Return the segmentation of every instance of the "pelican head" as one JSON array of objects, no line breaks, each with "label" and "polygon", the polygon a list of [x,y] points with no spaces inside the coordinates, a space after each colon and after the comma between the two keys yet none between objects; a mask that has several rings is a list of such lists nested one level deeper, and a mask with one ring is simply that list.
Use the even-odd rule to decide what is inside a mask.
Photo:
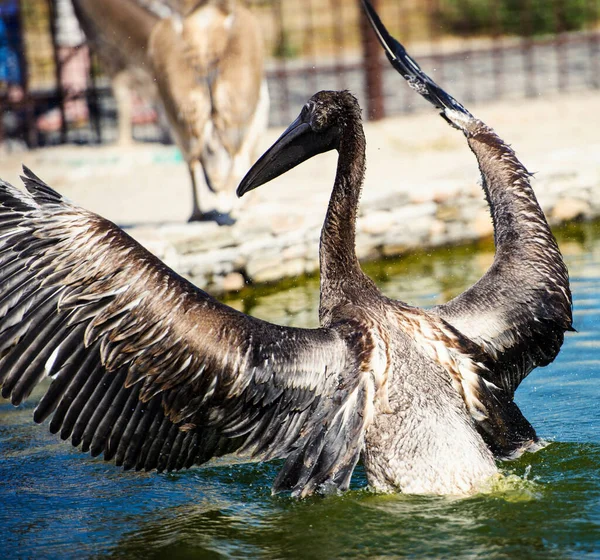
[{"label": "pelican head", "polygon": [[314,156],[335,149],[339,149],[341,137],[350,123],[361,122],[360,109],[357,99],[347,91],[321,91],[312,96],[302,109],[299,115],[276,141],[250,169],[237,188],[237,195],[241,197],[248,192],[268,182]]}]

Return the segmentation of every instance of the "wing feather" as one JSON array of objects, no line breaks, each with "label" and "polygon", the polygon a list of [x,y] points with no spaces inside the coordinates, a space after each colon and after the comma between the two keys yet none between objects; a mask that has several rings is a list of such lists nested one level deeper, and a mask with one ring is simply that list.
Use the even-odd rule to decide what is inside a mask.
[{"label": "wing feather", "polygon": [[[567,270],[555,240],[544,219],[544,224],[533,230],[530,235],[518,234],[519,240],[498,247],[493,265],[476,284],[448,303],[435,307],[431,311],[440,316],[481,347],[490,357],[489,365],[490,371],[486,379],[502,389],[511,398],[521,382],[534,368],[547,365],[555,359],[562,345],[565,331],[572,330],[572,302]],[[544,239],[544,250],[531,249],[537,236]],[[537,204],[532,192],[533,202]]]},{"label": "wing feather", "polygon": [[[8,265],[2,272],[10,282],[3,296],[0,317],[0,382],[3,396],[19,405],[46,374],[53,378],[33,417],[39,423],[52,415],[50,430],[95,456],[103,455],[126,468],[174,470],[230,452],[258,459],[293,457],[278,488],[305,495],[327,484],[346,486],[361,449],[372,400],[372,380],[360,370],[364,351],[344,329],[297,329],[269,324],[227,307],[181,278],[114,225],[71,204],[26,169],[26,194],[0,182],[0,214],[14,213],[10,220],[0,221],[1,257]],[[310,461],[307,473],[296,461]]]},{"label": "wing feather", "polygon": [[392,65],[418,93],[439,109],[446,120],[464,133],[481,171],[483,188],[492,213],[496,251],[494,263],[480,281],[453,300],[432,310],[481,347],[490,357],[486,380],[503,389],[510,400],[520,383],[534,367],[547,365],[554,360],[562,344],[565,331],[572,330],[572,303],[567,270],[558,247],[530,184],[531,175],[518,159],[514,151],[489,127],[477,119],[462,105],[435,83],[408,54],[402,44],[389,34],[369,0],[361,0],[368,18]]}]

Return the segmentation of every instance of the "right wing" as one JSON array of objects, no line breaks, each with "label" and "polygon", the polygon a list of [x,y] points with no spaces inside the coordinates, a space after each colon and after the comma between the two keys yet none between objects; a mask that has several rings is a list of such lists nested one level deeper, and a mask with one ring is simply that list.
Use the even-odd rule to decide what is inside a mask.
[{"label": "right wing", "polygon": [[473,117],[469,111],[434,82],[408,54],[403,46],[390,35],[368,0],[362,0],[366,13],[391,63],[416,91],[441,111],[443,116],[454,126],[463,131],[478,161],[483,181],[483,187],[492,213],[496,251],[494,263],[480,281],[453,300],[432,310],[482,347],[492,359],[493,370],[489,373],[489,380],[504,390],[510,398],[524,377],[535,367],[549,364],[556,356],[562,344],[565,331],[572,329],[572,303],[567,270],[558,247],[530,184],[530,174],[517,158],[513,150],[486,125]]},{"label": "right wing", "polygon": [[481,383],[474,377],[472,382],[461,381],[466,403],[470,398],[482,402],[487,411],[478,423],[492,437],[487,440],[499,454],[510,455],[523,444],[536,439],[534,431],[513,401],[514,393],[519,384],[535,367],[547,365],[554,360],[563,342],[565,331],[572,330],[572,302],[567,270],[558,247],[530,184],[530,174],[520,162],[513,151],[493,130],[477,119],[461,104],[436,84],[408,54],[402,45],[390,35],[368,0],[362,0],[367,15],[392,65],[408,82],[411,87],[441,111],[441,115],[452,125],[463,132],[478,162],[483,182],[483,188],[492,214],[496,252],[493,265],[476,284],[448,303],[430,309],[483,351],[486,368],[478,373]]},{"label": "right wing", "polygon": [[363,371],[360,361],[361,335],[341,329],[297,329],[274,325],[245,315],[221,303],[184,280],[109,221],[70,204],[26,169],[26,194],[5,183],[0,183],[0,378],[2,396],[19,405],[46,374],[53,380],[34,413],[38,423],[52,415],[51,430],[85,450],[129,468],[171,470],[203,462],[214,456],[232,452],[257,459],[288,458],[273,490],[289,490],[303,496],[326,484],[346,488],[359,455],[372,406],[373,392],[369,375]]}]

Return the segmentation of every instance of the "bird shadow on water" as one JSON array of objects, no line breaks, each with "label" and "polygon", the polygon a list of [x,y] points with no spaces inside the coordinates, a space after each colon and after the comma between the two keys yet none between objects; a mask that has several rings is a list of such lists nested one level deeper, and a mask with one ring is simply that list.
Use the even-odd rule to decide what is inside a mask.
[{"label": "bird shadow on water", "polygon": [[600,444],[553,443],[542,451],[502,465],[503,474],[480,493],[466,498],[428,497],[393,494],[375,494],[366,489],[366,479],[361,465],[357,468],[351,490],[346,494],[297,500],[286,496],[271,496],[270,486],[280,463],[205,468],[168,477],[196,487],[195,498],[188,503],[155,510],[137,520],[136,527],[123,534],[109,554],[121,558],[235,558],[258,557],[262,558],[415,557],[438,557],[459,556],[496,558],[517,557],[537,558],[590,557],[598,548],[598,530],[600,485],[595,475],[600,467]]}]

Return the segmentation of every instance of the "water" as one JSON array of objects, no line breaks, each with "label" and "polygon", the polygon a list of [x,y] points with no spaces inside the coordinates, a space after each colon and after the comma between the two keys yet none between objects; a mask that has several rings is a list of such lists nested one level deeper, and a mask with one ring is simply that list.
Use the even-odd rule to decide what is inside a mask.
[{"label": "water", "polygon": [[[366,483],[362,466],[356,469],[351,490],[343,496],[302,500],[270,496],[270,487],[280,463],[258,464],[223,463],[174,474],[126,473],[74,450],[31,421],[36,395],[18,410],[0,401],[0,557],[74,558],[109,556],[120,558],[340,558],[344,557],[575,558],[599,558],[600,549],[600,224],[568,228],[558,236],[569,266],[575,300],[575,325],[578,332],[569,335],[557,360],[547,368],[536,370],[517,390],[517,401],[540,435],[552,442],[543,450],[502,466],[504,475],[484,493],[465,499],[373,494],[364,489]],[[388,295],[421,305],[430,305],[446,300],[476,280],[491,262],[492,252],[488,246],[448,250],[369,265],[368,270]],[[318,285],[315,280],[271,294],[252,293],[229,303],[272,321],[314,327],[318,300]]]}]

